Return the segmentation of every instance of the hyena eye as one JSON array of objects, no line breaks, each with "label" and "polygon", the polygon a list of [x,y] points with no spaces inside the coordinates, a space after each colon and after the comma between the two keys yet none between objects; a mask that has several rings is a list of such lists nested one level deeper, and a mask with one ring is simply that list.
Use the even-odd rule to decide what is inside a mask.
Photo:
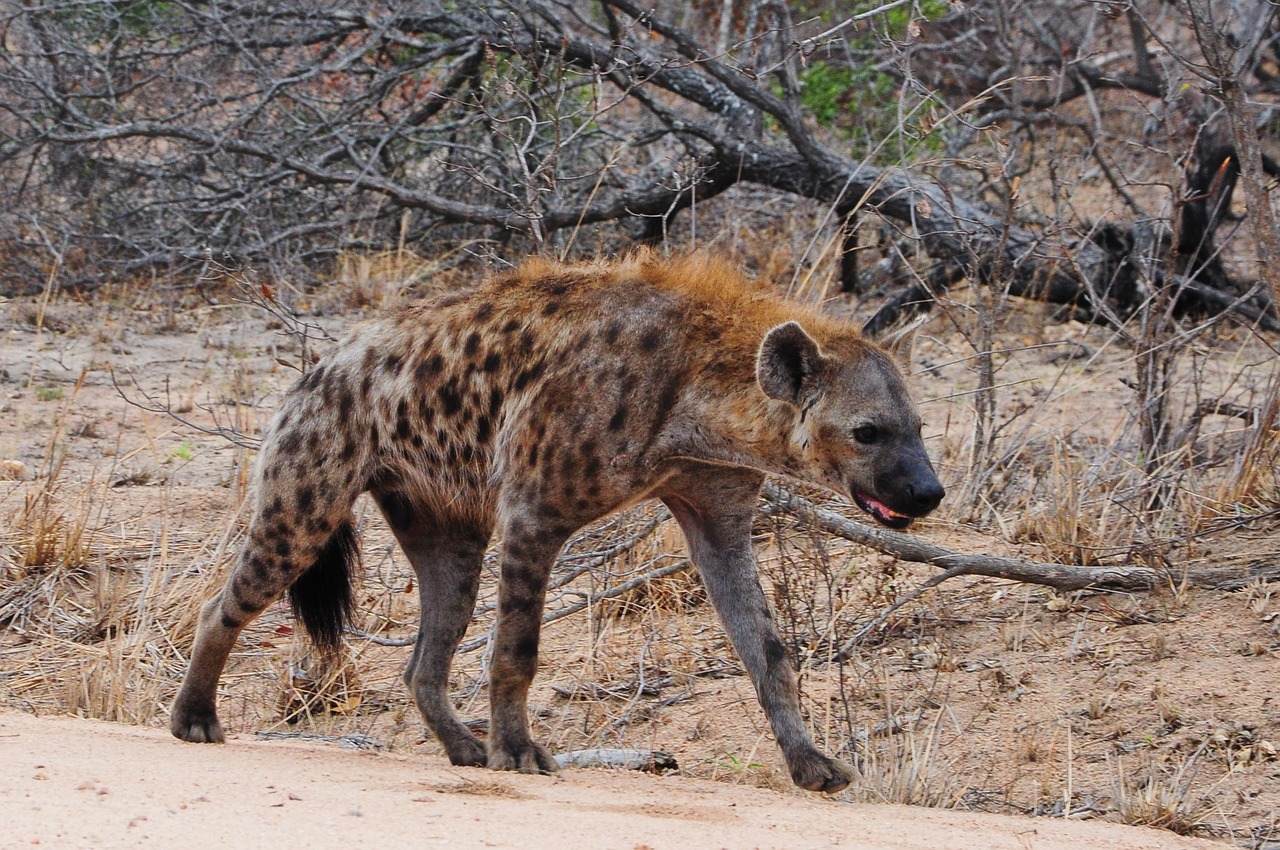
[{"label": "hyena eye", "polygon": [[876,426],[870,425],[864,425],[854,429],[853,433],[854,437],[859,443],[867,445],[875,443],[880,438],[880,431]]}]

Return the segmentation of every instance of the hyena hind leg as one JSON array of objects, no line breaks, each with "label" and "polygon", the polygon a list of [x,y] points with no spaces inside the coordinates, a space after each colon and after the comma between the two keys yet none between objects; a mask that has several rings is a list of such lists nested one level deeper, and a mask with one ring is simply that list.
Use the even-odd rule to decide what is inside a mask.
[{"label": "hyena hind leg", "polygon": [[[190,664],[172,708],[169,727],[173,735],[186,741],[219,743],[226,739],[216,712],[217,684],[240,631],[295,583],[303,573],[308,573],[308,583],[339,590],[337,598],[321,601],[319,618],[312,612],[300,612],[314,639],[335,642],[341,631],[341,619],[350,609],[351,583],[359,553],[350,516],[339,514],[337,521],[315,516],[290,528],[265,523],[260,513],[250,530],[249,539],[224,587],[201,608]],[[328,629],[317,635],[314,626],[317,620]]]},{"label": "hyena hind leg", "polygon": [[475,605],[482,562],[490,529],[431,522],[400,509],[397,496],[381,495],[376,498],[392,524],[395,535],[417,576],[421,608],[419,633],[404,678],[426,723],[444,746],[452,764],[460,766],[483,766],[487,760],[485,746],[470,732],[454,710],[447,688],[453,656],[469,625]]}]

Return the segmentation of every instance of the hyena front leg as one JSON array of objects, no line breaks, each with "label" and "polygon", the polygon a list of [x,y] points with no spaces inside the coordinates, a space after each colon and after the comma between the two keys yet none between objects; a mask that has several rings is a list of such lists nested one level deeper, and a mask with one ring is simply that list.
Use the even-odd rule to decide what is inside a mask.
[{"label": "hyena front leg", "polygon": [[775,627],[758,577],[750,532],[763,475],[753,472],[707,468],[700,473],[682,475],[663,498],[681,527],[710,598],[754,686],[795,784],[808,790],[834,792],[846,787],[855,775],[851,767],[820,752],[814,744],[800,712],[796,682],[787,654]]},{"label": "hyena front leg", "polygon": [[503,524],[497,631],[490,675],[491,726],[488,741],[488,767],[501,770],[517,770],[523,773],[551,773],[557,770],[557,764],[547,750],[532,741],[528,724],[527,693],[536,672],[540,631],[548,579],[554,561],[569,533],[552,524],[532,519],[533,513],[522,512],[519,518],[509,519]]},{"label": "hyena front leg", "polygon": [[474,611],[482,563],[490,532],[489,527],[455,526],[419,515],[397,494],[378,494],[377,499],[417,577],[421,606],[418,636],[404,678],[425,721],[444,746],[452,764],[462,766],[483,766],[488,761],[484,745],[468,730],[457,715],[448,694],[448,678],[455,651],[465,633]]}]

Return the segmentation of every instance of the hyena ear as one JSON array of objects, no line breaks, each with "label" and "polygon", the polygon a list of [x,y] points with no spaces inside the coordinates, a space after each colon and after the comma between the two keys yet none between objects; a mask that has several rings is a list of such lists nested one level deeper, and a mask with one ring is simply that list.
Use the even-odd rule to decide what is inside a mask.
[{"label": "hyena ear", "polygon": [[762,342],[757,356],[756,373],[760,386],[769,397],[798,406],[812,386],[824,359],[817,342],[795,320],[774,327],[767,332]]},{"label": "hyena ear", "polygon": [[877,341],[893,358],[903,372],[909,374],[914,370],[912,359],[914,344],[918,330],[931,318],[925,314],[898,328],[883,335]]}]

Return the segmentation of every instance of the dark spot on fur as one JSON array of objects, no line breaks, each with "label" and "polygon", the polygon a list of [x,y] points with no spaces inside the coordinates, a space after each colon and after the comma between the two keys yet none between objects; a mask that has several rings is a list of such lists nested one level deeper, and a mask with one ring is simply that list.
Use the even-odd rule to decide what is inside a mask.
[{"label": "dark spot on fur", "polygon": [[492,418],[496,417],[500,410],[503,398],[501,388],[495,387],[491,389],[489,404],[489,416]]},{"label": "dark spot on fur", "polygon": [[507,334],[513,333],[515,331],[520,328],[519,322],[515,320],[509,320],[502,328],[502,333]]},{"label": "dark spot on fur", "polygon": [[301,513],[310,513],[314,503],[315,492],[311,486],[304,486],[297,492],[297,500],[298,508]]},{"label": "dark spot on fur", "polygon": [[545,304],[542,310],[543,315],[548,316],[554,315],[559,310],[560,306],[559,301],[551,300]]},{"label": "dark spot on fur", "polygon": [[492,303],[485,302],[476,312],[475,317],[477,321],[486,321],[492,314],[494,309]]},{"label": "dark spot on fur", "polygon": [[616,432],[622,429],[625,425],[628,413],[626,405],[620,404],[608,422],[608,430]]},{"label": "dark spot on fur", "polygon": [[612,320],[607,326],[605,330],[605,341],[611,346],[616,343],[622,330],[622,325],[620,321],[616,320]]},{"label": "dark spot on fur", "polygon": [[347,420],[350,416],[354,406],[354,399],[350,390],[344,386],[338,396],[339,413],[342,420]]},{"label": "dark spot on fur", "polygon": [[400,355],[396,354],[390,354],[386,356],[384,363],[385,368],[393,375],[398,375],[402,366],[402,359]]},{"label": "dark spot on fur", "polygon": [[354,440],[349,436],[344,439],[343,447],[340,454],[340,459],[344,461],[348,461],[355,455],[356,447]]},{"label": "dark spot on fur", "polygon": [[239,621],[228,614],[224,612],[221,618],[221,623],[224,628],[233,629],[237,628],[241,625]]},{"label": "dark spot on fur", "polygon": [[477,419],[476,441],[480,444],[487,444],[491,435],[491,419],[487,416],[482,416]]},{"label": "dark spot on fur", "polygon": [[288,454],[295,454],[300,449],[302,438],[300,433],[296,430],[288,433],[281,441],[281,447],[284,452]]},{"label": "dark spot on fur", "polygon": [[539,446],[535,444],[531,446],[529,453],[529,466],[531,469],[537,467],[539,455]]},{"label": "dark spot on fur", "polygon": [[315,367],[304,376],[300,383],[301,387],[307,390],[312,390],[320,383],[324,376],[325,372],[325,367],[322,365]]},{"label": "dark spot on fur", "polygon": [[652,353],[656,351],[661,341],[662,333],[659,328],[651,328],[643,334],[640,340],[640,344],[643,350],[648,353]]},{"label": "dark spot on fur", "polygon": [[311,453],[315,453],[319,447],[321,438],[319,431],[313,431],[308,435],[307,442],[308,449]]},{"label": "dark spot on fur", "polygon": [[764,651],[767,665],[773,667],[787,663],[787,654],[785,648],[776,636],[770,634],[765,637],[764,642]]},{"label": "dark spot on fur", "polygon": [[255,554],[248,559],[248,567],[254,578],[256,583],[261,583],[269,580],[270,574],[270,565],[264,558],[257,554]]},{"label": "dark spot on fur", "polygon": [[419,361],[415,370],[416,376],[419,381],[424,381],[429,378],[438,374],[443,367],[443,358],[439,353],[435,353]]},{"label": "dark spot on fur", "polygon": [[263,506],[260,511],[261,518],[265,521],[270,521],[277,517],[282,506],[279,497],[275,497],[269,504]]},{"label": "dark spot on fur", "polygon": [[287,539],[277,539],[274,547],[274,551],[278,556],[286,558],[290,556],[291,552],[291,545]]},{"label": "dark spot on fur", "polygon": [[446,415],[452,416],[457,414],[462,406],[462,399],[459,391],[457,377],[451,379],[440,387],[437,392]]},{"label": "dark spot on fur", "polygon": [[424,444],[422,437],[418,434],[414,434],[410,441],[412,446],[416,449],[421,449]]},{"label": "dark spot on fur", "polygon": [[486,373],[491,373],[495,372],[500,368],[501,362],[501,357],[499,353],[495,352],[491,352],[486,356],[481,369]]},{"label": "dark spot on fur", "polygon": [[587,478],[591,478],[595,476],[600,472],[602,464],[598,456],[591,455],[585,461],[582,472],[583,476]]},{"label": "dark spot on fur", "polygon": [[468,336],[464,344],[464,354],[469,357],[474,357],[479,350],[481,338],[479,332],[472,331]]},{"label": "dark spot on fur", "polygon": [[678,400],[679,393],[683,385],[683,375],[676,374],[671,376],[664,387],[657,401],[655,417],[655,423],[660,424],[665,422]]}]

